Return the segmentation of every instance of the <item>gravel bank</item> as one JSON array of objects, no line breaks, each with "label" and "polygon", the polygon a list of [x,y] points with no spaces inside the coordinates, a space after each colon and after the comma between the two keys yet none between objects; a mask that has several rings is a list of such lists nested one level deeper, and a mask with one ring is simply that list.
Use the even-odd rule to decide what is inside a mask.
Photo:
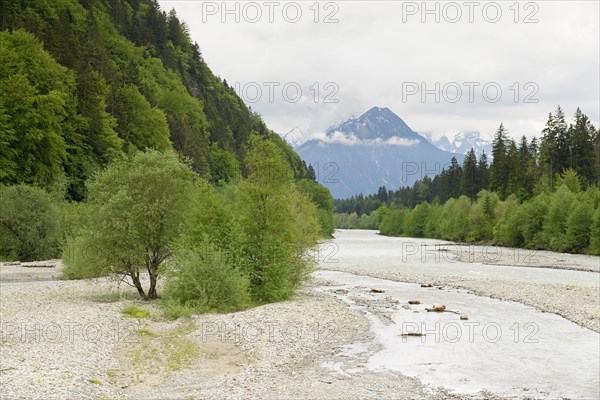
[{"label": "gravel bank", "polygon": [[[117,287],[115,282],[101,280],[7,283],[0,284],[0,386],[3,399],[121,399],[258,398],[262,399],[307,398],[333,399],[378,398],[435,399],[454,398],[443,390],[425,387],[417,380],[390,372],[369,372],[364,366],[370,354],[376,351],[366,319],[331,296],[317,292],[313,287],[325,282],[312,282],[291,301],[268,305],[233,314],[203,315],[168,322],[158,318],[158,310],[154,305],[135,300],[135,293],[128,287]],[[170,345],[194,343],[201,351],[182,369],[171,369],[164,365],[157,367],[156,360],[148,360],[143,350],[159,342]],[[134,319],[123,316],[120,312],[129,304],[150,311],[150,318]],[[366,352],[348,355],[344,348],[355,342],[370,343]],[[164,336],[164,332],[180,332],[171,336]]]},{"label": "gravel bank", "polygon": [[572,254],[551,252],[551,251],[491,246],[469,245],[453,243],[442,243],[438,246],[440,250],[446,251],[459,262],[473,262],[491,265],[516,266],[525,267],[559,269],[584,271],[600,272],[600,257],[580,254]]},{"label": "gravel bank", "polygon": [[350,268],[331,263],[322,265],[322,269],[349,273],[402,282],[417,283],[430,283],[438,287],[450,287],[464,289],[476,294],[504,300],[515,301],[535,307],[542,311],[555,313],[578,324],[596,332],[600,332],[600,291],[598,286],[581,286],[566,284],[537,284],[496,279],[466,278],[451,276],[435,276],[424,274],[403,274],[399,272]]}]

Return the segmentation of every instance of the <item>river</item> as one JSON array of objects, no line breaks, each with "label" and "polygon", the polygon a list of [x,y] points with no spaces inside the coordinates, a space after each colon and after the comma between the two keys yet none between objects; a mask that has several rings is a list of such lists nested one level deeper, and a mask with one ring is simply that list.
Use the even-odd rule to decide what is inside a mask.
[{"label": "river", "polygon": [[[534,286],[539,283],[566,283],[598,287],[600,274],[596,272],[502,265],[489,265],[482,263],[458,261],[455,254],[437,250],[438,241],[426,239],[394,238],[380,236],[374,231],[336,231],[336,238],[321,245],[319,258],[322,270],[314,274],[330,283],[318,289],[337,297],[369,320],[374,342],[379,345],[379,350],[370,355],[364,368],[371,370],[392,370],[416,378],[433,387],[441,386],[456,394],[477,396],[487,392],[509,397],[596,399],[600,394],[600,338],[598,333],[582,327],[555,314],[543,312],[524,304],[479,296],[460,289],[445,288],[424,288],[417,284],[398,282],[361,275],[361,271],[400,272],[405,275],[422,274],[483,279],[489,278],[528,283]],[[598,257],[574,256],[578,264],[587,265],[597,263]],[[444,304],[450,312],[427,312],[425,308],[434,304]],[[369,343],[354,343],[349,346],[349,356],[354,351],[365,351]],[[343,265],[346,272],[328,271],[329,267]],[[522,256],[543,258],[539,254],[523,251]],[[460,320],[459,314],[468,314],[468,320]],[[408,333],[419,333],[425,336],[402,336]],[[422,303],[409,305],[408,300],[418,300]],[[373,293],[372,288],[380,289],[384,293]],[[567,260],[571,255],[559,255]],[[342,372],[344,366],[336,366]]]}]

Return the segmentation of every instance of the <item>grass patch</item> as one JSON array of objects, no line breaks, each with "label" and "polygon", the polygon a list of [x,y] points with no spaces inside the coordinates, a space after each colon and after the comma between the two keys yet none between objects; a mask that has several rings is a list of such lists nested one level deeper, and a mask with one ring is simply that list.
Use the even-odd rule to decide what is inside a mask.
[{"label": "grass patch", "polygon": [[135,331],[140,335],[140,341],[130,352],[131,365],[139,381],[144,381],[143,377],[149,375],[161,375],[169,372],[191,367],[193,363],[201,354],[201,347],[195,342],[186,336],[198,328],[191,323],[186,323],[174,329],[157,333],[144,328]]},{"label": "grass patch", "polygon": [[115,384],[117,375],[117,371],[113,369],[109,369],[106,374],[108,378],[109,383],[111,384]]},{"label": "grass patch", "polygon": [[100,379],[96,378],[92,378],[87,380],[89,381],[87,382],[93,383],[91,384],[102,385],[102,381]]},{"label": "grass patch", "polygon": [[150,316],[150,312],[147,310],[145,310],[136,306],[130,306],[126,308],[121,312],[121,313],[126,316],[132,318],[147,318]]},{"label": "grass patch", "polygon": [[142,328],[135,331],[138,335],[152,337],[156,337],[157,335],[157,334],[147,328]]},{"label": "grass patch", "polygon": [[181,317],[186,318],[190,318],[193,314],[197,312],[194,308],[188,305],[182,304],[178,301],[172,300],[161,300],[160,304],[162,309],[162,314],[165,319],[170,320],[175,320]]}]

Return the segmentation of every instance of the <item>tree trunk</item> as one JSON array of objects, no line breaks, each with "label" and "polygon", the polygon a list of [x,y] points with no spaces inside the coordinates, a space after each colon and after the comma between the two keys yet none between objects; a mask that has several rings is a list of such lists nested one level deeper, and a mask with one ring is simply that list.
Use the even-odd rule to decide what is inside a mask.
[{"label": "tree trunk", "polygon": [[157,278],[154,273],[150,273],[150,285],[147,298],[150,299],[157,299],[158,297],[156,290]]},{"label": "tree trunk", "polygon": [[143,299],[147,299],[146,293],[145,293],[140,280],[139,278],[139,274],[131,273],[130,276],[134,285],[136,288],[139,294]]},{"label": "tree trunk", "polygon": [[157,293],[156,288],[158,277],[158,268],[160,263],[156,256],[147,264],[147,269],[149,274],[150,286],[148,292],[147,299],[157,299],[158,297]]}]

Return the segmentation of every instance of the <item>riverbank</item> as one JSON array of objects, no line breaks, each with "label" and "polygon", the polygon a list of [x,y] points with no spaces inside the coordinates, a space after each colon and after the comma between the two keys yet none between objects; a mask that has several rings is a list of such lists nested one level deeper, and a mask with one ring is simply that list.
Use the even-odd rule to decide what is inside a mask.
[{"label": "riverbank", "polygon": [[[448,287],[468,290],[474,294],[526,304],[545,312],[555,313],[595,332],[600,332],[600,274],[594,273],[588,283],[571,282],[567,276],[563,282],[556,281],[545,283],[543,279],[533,280],[536,276],[561,273],[568,271],[573,274],[590,274],[600,268],[600,257],[564,254],[541,251],[481,246],[464,246],[426,239],[392,238],[376,235],[375,231],[363,232],[358,239],[351,231],[336,231],[337,239],[335,251],[327,250],[328,243],[323,244],[322,254],[327,254],[326,262],[321,262],[322,269],[409,283],[427,283],[440,288]],[[347,262],[349,258],[356,256],[362,249],[357,247],[357,243],[371,237],[374,242],[365,247],[373,248],[372,260],[365,256],[365,262]],[[389,248],[395,251],[384,256],[377,253]],[[352,254],[345,253],[348,248],[352,248]],[[507,274],[506,278],[502,278],[502,273]],[[512,273],[518,277],[507,276]]]},{"label": "riverbank", "polygon": [[[3,399],[62,399],[66,398],[123,399],[259,398],[264,399],[299,398],[326,399],[379,398],[439,399],[455,398],[444,391],[422,385],[418,380],[393,372],[372,372],[363,367],[376,350],[367,319],[332,296],[314,290],[328,283],[314,279],[292,300],[230,314],[207,314],[171,321],[164,319],[155,304],[136,300],[135,291],[107,279],[80,281],[4,283],[0,286],[0,318],[2,325],[0,348],[0,385]],[[122,311],[131,305],[148,313],[144,318],[128,318]],[[347,348],[357,342],[373,344],[360,354],[348,354]],[[338,367],[343,360],[344,370]]]}]

